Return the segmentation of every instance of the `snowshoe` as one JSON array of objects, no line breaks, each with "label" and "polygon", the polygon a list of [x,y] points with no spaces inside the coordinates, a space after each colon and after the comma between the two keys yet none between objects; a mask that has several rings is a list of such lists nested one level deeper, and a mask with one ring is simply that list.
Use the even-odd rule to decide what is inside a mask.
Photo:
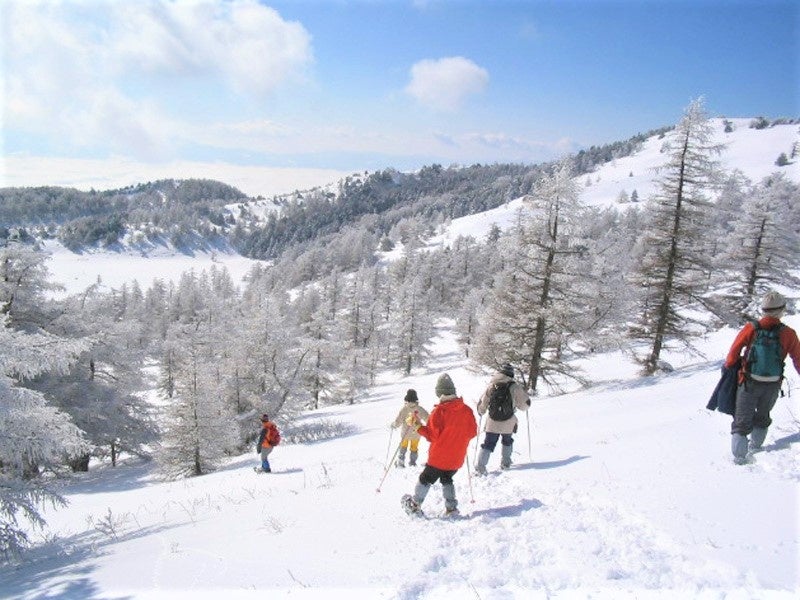
[{"label": "snowshoe", "polygon": [[441,516],[443,517],[441,518],[448,518],[455,519],[460,517],[461,515],[460,511],[456,508],[452,509],[445,509]]},{"label": "snowshoe", "polygon": [[261,467],[254,467],[254,471],[257,473],[270,473],[272,472],[271,469],[266,469],[266,470]]},{"label": "snowshoe", "polygon": [[425,516],[419,504],[410,494],[402,495],[401,501],[401,505],[406,513],[412,516],[416,516],[420,517]]}]

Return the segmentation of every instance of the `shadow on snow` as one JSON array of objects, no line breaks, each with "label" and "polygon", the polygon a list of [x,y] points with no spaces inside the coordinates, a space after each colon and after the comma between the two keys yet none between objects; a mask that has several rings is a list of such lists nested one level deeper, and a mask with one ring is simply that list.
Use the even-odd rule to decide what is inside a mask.
[{"label": "shadow on snow", "polygon": [[543,506],[542,502],[534,498],[532,499],[522,499],[517,505],[498,507],[475,511],[471,513],[472,517],[486,516],[491,518],[518,517],[526,511],[539,508]]}]

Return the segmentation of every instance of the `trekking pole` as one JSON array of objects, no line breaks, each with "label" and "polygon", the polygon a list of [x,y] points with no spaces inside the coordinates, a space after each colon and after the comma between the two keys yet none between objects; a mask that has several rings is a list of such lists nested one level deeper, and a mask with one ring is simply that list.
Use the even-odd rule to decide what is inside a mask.
[{"label": "trekking pole", "polygon": [[389,470],[390,470],[399,451],[403,441],[405,441],[405,437],[397,446],[396,450],[386,468],[383,476],[375,492],[380,492],[382,485],[388,474]]},{"label": "trekking pole", "polygon": [[527,429],[528,445],[529,455],[529,462],[532,462],[531,442],[530,427],[530,409],[526,411]]},{"label": "trekking pole", "polygon": [[472,482],[472,478],[470,464],[469,459],[467,454],[466,459],[468,477],[468,481],[471,499],[471,503],[475,503]]},{"label": "trekking pole", "polygon": [[477,462],[477,457],[479,445],[480,430],[482,418],[483,415],[479,414],[478,427],[477,432],[478,430],[478,434],[476,437],[474,457],[474,462],[478,463]]},{"label": "trekking pole", "polygon": [[389,442],[387,448],[386,459],[388,460],[391,447],[391,442],[393,435],[394,428],[392,427],[390,430]]}]

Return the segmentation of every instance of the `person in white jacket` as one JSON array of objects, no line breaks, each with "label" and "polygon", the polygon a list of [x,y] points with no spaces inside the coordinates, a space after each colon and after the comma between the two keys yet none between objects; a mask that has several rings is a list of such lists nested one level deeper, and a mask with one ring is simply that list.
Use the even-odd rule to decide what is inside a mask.
[{"label": "person in white jacket", "polygon": [[419,441],[421,436],[416,430],[408,425],[406,421],[410,414],[417,412],[419,419],[426,422],[430,414],[419,405],[417,393],[414,389],[408,389],[404,399],[404,406],[399,412],[396,419],[391,424],[392,428],[402,427],[400,447],[396,461],[396,467],[401,468],[405,467],[405,458],[406,452],[410,447],[409,466],[415,466],[417,462]]},{"label": "person in white jacket", "polygon": [[485,435],[478,457],[475,469],[477,475],[486,475],[489,458],[496,446],[499,439],[502,439],[501,469],[510,469],[513,446],[513,435],[517,430],[518,420],[515,414],[516,410],[527,411],[531,403],[528,395],[522,385],[514,381],[514,370],[512,365],[505,363],[493,377],[478,402],[477,409],[480,416],[489,413],[484,427]]}]

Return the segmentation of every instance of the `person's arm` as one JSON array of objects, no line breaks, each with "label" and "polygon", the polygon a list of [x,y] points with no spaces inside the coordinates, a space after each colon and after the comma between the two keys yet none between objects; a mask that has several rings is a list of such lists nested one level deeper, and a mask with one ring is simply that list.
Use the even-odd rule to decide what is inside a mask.
[{"label": "person's arm", "polygon": [[489,392],[491,388],[487,388],[482,395],[479,400],[476,408],[479,415],[484,415],[486,412],[488,406]]},{"label": "person's arm", "polygon": [[791,359],[797,373],[800,374],[800,341],[795,331],[788,327],[784,327],[780,336],[781,345]]},{"label": "person's arm", "polygon": [[416,431],[423,437],[430,442],[437,437],[441,429],[441,425],[437,409],[435,407],[431,412],[426,424],[422,426],[418,419],[412,427],[416,427]]},{"label": "person's arm", "polygon": [[514,382],[511,387],[511,391],[514,401],[515,409],[523,411],[527,411],[531,403],[529,396],[521,384]]},{"label": "person's arm", "polygon": [[258,440],[257,445],[256,451],[260,453],[266,432],[266,428],[262,427],[260,433]]},{"label": "person's arm", "polygon": [[754,327],[752,323],[748,322],[737,335],[727,355],[724,365],[727,369],[738,365],[741,357],[741,353],[744,348],[748,346],[751,342],[754,331]]}]

